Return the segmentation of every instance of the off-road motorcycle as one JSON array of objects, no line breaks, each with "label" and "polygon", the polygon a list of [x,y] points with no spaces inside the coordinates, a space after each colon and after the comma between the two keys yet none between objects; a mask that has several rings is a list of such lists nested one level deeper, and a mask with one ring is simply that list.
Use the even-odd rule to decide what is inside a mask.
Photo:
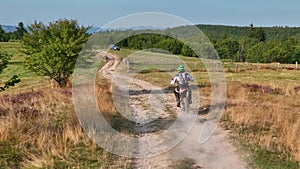
[{"label": "off-road motorcycle", "polygon": [[181,108],[187,113],[189,112],[190,108],[190,104],[189,97],[188,99],[190,92],[189,94],[190,90],[189,87],[177,87],[176,89],[175,87],[175,92],[179,93],[179,97],[181,105]]}]

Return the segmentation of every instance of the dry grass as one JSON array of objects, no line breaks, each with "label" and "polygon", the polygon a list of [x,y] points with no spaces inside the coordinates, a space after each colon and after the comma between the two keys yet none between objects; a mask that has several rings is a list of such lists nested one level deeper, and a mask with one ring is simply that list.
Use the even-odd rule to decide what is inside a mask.
[{"label": "dry grass", "polygon": [[[291,85],[287,85],[279,89],[270,87],[254,87],[257,85],[252,85],[252,87],[247,86],[237,85],[228,85],[228,98],[227,107],[224,116],[233,122],[233,124],[239,129],[240,137],[245,137],[249,142],[254,143],[270,151],[286,152],[290,152],[296,160],[300,161],[300,101],[299,103],[300,97],[298,92],[294,90],[295,86]],[[273,90],[265,93],[263,88],[269,88]],[[274,83],[269,86],[276,86]]]},{"label": "dry grass", "polygon": [[[110,125],[116,130],[123,133],[128,134],[136,133],[135,128],[135,122],[129,120],[121,115],[116,108],[114,101],[112,97],[112,88],[111,81],[101,76],[100,75],[97,79],[97,83],[95,85],[95,92],[97,100],[98,107],[103,116]],[[123,95],[118,93],[117,89],[115,89],[115,97],[124,97]]]},{"label": "dry grass", "polygon": [[42,91],[26,92],[15,94],[2,94],[0,97],[0,168],[29,168],[38,167],[49,168],[109,168],[113,165],[117,165],[128,168],[130,165],[129,160],[112,155],[100,148],[90,140],[82,130],[75,113],[72,102],[71,89],[55,89],[53,90],[47,89]]},{"label": "dry grass", "polygon": [[95,85],[95,91],[99,109],[103,114],[114,113],[116,112],[116,109],[114,105],[112,97],[112,93],[111,82],[102,77],[100,77],[97,79],[97,83]]}]

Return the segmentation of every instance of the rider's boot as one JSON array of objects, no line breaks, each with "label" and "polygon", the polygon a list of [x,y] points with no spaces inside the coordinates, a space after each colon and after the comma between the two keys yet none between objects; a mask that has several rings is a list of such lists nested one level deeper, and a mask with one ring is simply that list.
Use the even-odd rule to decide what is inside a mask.
[{"label": "rider's boot", "polygon": [[177,102],[177,107],[181,108],[179,107],[181,107],[180,102],[181,101]]}]

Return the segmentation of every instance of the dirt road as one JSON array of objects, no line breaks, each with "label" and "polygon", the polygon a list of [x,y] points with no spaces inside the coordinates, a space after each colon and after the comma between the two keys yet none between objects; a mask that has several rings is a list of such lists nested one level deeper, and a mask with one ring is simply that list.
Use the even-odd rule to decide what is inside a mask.
[{"label": "dirt road", "polygon": [[[113,79],[115,85],[112,90],[116,89],[122,91],[125,86],[129,86],[129,96],[122,98],[118,97],[120,103],[129,99],[130,104],[128,113],[123,114],[127,118],[137,122],[135,129],[138,133],[136,137],[143,138],[142,141],[136,142],[139,149],[138,154],[142,154],[148,156],[152,156],[156,151],[154,145],[159,144],[160,139],[150,139],[160,134],[166,128],[170,127],[181,110],[176,107],[173,93],[166,89],[162,89],[147,82],[133,78],[133,76],[129,76],[121,70],[123,69],[117,56],[104,52],[100,52],[99,55],[106,56],[110,58],[104,67],[100,71],[101,75],[109,79]],[[207,115],[196,115],[198,116],[191,130],[185,138],[176,146],[170,150],[162,154],[148,158],[138,158],[134,159],[134,168],[148,169],[157,168],[193,168],[216,169],[238,169],[249,168],[246,162],[241,157],[241,155],[237,148],[232,145],[232,140],[230,140],[228,132],[219,127],[209,139],[205,143],[199,144],[199,138],[200,132],[203,128],[203,124],[204,122]],[[127,110],[127,109],[119,105],[119,111]],[[163,107],[156,103],[164,103]],[[211,119],[210,123],[218,123],[212,120]],[[156,119],[155,122],[151,122],[151,119]],[[199,112],[190,112],[194,114]],[[193,106],[190,110],[193,111]],[[156,148],[163,148],[161,146]]]}]

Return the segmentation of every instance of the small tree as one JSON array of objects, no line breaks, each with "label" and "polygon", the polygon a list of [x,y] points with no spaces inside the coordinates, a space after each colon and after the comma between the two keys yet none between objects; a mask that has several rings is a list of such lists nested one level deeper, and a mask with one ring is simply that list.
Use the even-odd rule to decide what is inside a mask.
[{"label": "small tree", "polygon": [[[5,53],[0,53],[0,75],[7,66],[11,57],[12,56]],[[15,84],[20,82],[21,81],[18,77],[18,75],[14,75],[14,76],[10,78],[7,82],[5,82],[4,86],[0,86],[0,92],[1,92],[9,88],[10,87],[15,85]]]},{"label": "small tree", "polygon": [[33,71],[40,75],[47,76],[54,80],[58,83],[60,87],[65,87],[71,74],[72,74],[79,53],[87,41],[89,36],[86,31],[91,27],[80,27],[76,20],[69,20],[63,19],[51,23],[47,26],[40,22],[36,22],[28,27],[29,32],[25,34],[21,41],[24,49],[21,51],[27,55],[25,59],[25,65],[28,69]]},{"label": "small tree", "polygon": [[17,28],[16,26],[16,31],[14,33],[16,39],[21,39],[24,35],[25,33],[26,35],[27,31],[24,27],[24,26],[23,22],[19,22]]}]

